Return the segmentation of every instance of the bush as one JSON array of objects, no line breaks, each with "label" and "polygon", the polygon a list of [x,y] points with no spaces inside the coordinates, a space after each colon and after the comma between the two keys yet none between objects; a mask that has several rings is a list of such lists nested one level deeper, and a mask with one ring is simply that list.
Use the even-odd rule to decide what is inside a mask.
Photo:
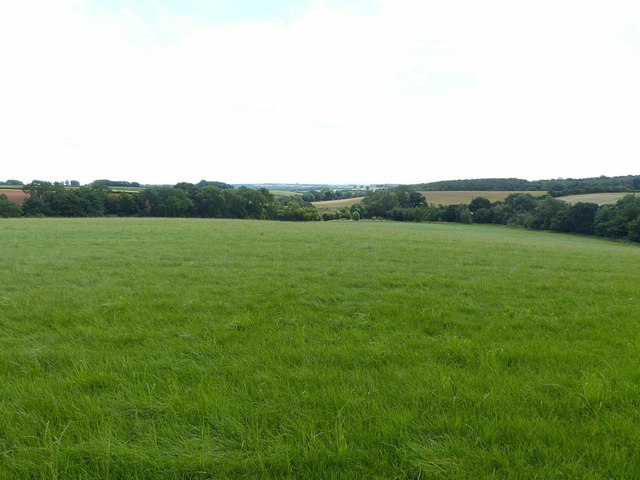
[{"label": "bush", "polygon": [[3,194],[0,194],[0,217],[6,218],[13,217],[18,217],[22,216],[22,207],[19,205],[9,200],[7,196]]}]

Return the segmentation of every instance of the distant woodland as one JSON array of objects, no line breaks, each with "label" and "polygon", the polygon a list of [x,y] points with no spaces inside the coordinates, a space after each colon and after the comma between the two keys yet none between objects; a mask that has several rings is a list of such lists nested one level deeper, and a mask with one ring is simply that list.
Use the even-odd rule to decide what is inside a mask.
[{"label": "distant woodland", "polygon": [[[640,176],[624,176],[574,180],[564,179],[531,182],[518,179],[457,180],[417,185],[358,190],[359,195],[366,193],[361,203],[320,214],[310,201],[344,198],[355,195],[356,191],[333,192],[325,189],[290,197],[276,197],[268,189],[236,188],[222,182],[179,183],[173,186],[140,187],[136,182],[97,181],[85,186],[35,181],[23,186],[18,182],[10,185],[21,186],[27,197],[23,205],[19,205],[0,194],[0,217],[94,217],[109,216],[132,217],[188,217],[253,219],[295,221],[382,219],[417,222],[425,221],[494,224],[540,230],[584,234],[640,242],[640,198],[631,193],[614,204],[600,206],[593,203],[578,203],[571,205],[557,198],[563,194],[588,193],[609,191],[630,192],[640,189]],[[549,195],[535,196],[525,193],[513,193],[503,201],[492,202],[485,198],[477,197],[467,204],[442,206],[431,204],[419,190],[535,190],[548,188]]]},{"label": "distant woodland", "polygon": [[491,190],[505,190],[514,191],[519,190],[544,191],[553,196],[571,195],[585,193],[616,192],[625,192],[640,191],[640,176],[629,175],[625,176],[608,177],[604,176],[591,178],[577,179],[567,178],[531,181],[514,178],[498,178],[442,181],[413,185],[414,189],[427,191],[456,190],[472,191]]}]

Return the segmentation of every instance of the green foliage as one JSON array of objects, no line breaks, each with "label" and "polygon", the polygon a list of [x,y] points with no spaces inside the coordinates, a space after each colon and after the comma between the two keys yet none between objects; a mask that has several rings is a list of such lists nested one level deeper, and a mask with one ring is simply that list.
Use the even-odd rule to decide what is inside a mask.
[{"label": "green foliage", "polygon": [[369,217],[379,216],[381,217],[386,216],[388,212],[395,208],[399,208],[400,205],[397,197],[394,192],[388,189],[379,189],[377,190],[370,190],[364,198],[362,202]]},{"label": "green foliage", "polygon": [[[254,189],[243,187],[236,189],[207,185],[215,182],[205,182],[205,187],[183,182],[171,187],[152,187],[141,189],[138,193],[126,192],[114,192],[102,181],[94,182],[91,186],[68,189],[62,184],[39,181],[35,181],[22,188],[29,196],[24,205],[24,214],[29,216],[99,217],[104,215],[121,216],[181,217],[301,220],[306,221],[319,219],[316,208],[309,203],[286,205],[281,205],[266,188]],[[345,218],[351,218],[350,210],[342,213]]]},{"label": "green foliage", "polygon": [[0,217],[6,218],[15,217],[20,217],[22,214],[22,207],[13,202],[9,200],[7,196],[3,194],[0,194]]},{"label": "green foliage", "polygon": [[[629,227],[636,219],[640,217],[640,198],[630,194],[624,197],[613,205],[605,205],[596,213],[595,220],[595,229],[597,234],[607,237],[616,238],[625,238],[629,233]],[[631,235],[631,239],[635,238],[635,235]]]},{"label": "green foliage", "polygon": [[362,204],[363,210],[360,214],[364,214],[369,218],[376,217],[387,218],[399,221],[420,221],[424,219],[425,215],[424,210],[427,206],[426,200],[422,194],[406,186],[400,186],[392,188],[383,188],[375,190],[368,190],[366,195],[363,200]]},{"label": "green foliage", "polygon": [[20,186],[24,185],[22,181],[13,179],[9,179],[4,182],[2,182],[3,185],[14,186]]},{"label": "green foliage", "polygon": [[557,179],[530,181],[514,178],[498,178],[442,181],[423,184],[413,186],[418,190],[464,190],[468,191],[487,190],[526,190],[551,192],[554,196],[584,193],[640,191],[640,176],[636,175],[609,177],[604,176],[591,178],[577,179]]},{"label": "green foliage", "polygon": [[278,217],[280,220],[291,221],[311,221],[320,220],[320,217],[316,209],[310,204],[301,204],[295,200],[291,200],[284,207],[279,210]]},{"label": "green foliage", "polygon": [[231,189],[235,188],[231,185],[223,182],[217,181],[210,181],[202,180],[196,184],[196,186],[201,187],[215,187],[221,189]]},{"label": "green foliage", "polygon": [[193,479],[274,478],[636,478],[640,465],[638,454],[638,289],[636,283],[639,247],[591,238],[483,226],[362,222],[300,223],[215,220],[94,219],[3,220],[0,235],[0,295],[0,479],[81,478]]},{"label": "green foliage", "polygon": [[[418,220],[470,223],[492,223],[539,230],[548,230],[560,232],[601,235],[605,237],[638,241],[636,220],[640,217],[640,199],[631,193],[613,205],[600,206],[590,203],[579,203],[572,205],[549,196],[535,197],[528,194],[517,193],[508,196],[503,202],[492,202],[479,196],[468,205],[431,206],[424,210],[419,211],[425,214]],[[399,209],[394,209],[385,215],[388,218],[401,221],[414,220],[414,217],[405,216]]]},{"label": "green foliage", "polygon": [[349,189],[341,188],[337,189],[333,188],[321,188],[323,189],[305,191],[302,195],[302,200],[306,202],[311,202],[335,200],[359,197],[364,193],[362,189]]},{"label": "green foliage", "polygon": [[491,208],[491,203],[488,199],[481,197],[476,197],[469,203],[468,207],[471,212],[475,213],[483,209],[485,210]]},{"label": "green foliage", "polygon": [[[96,180],[91,183],[91,186],[114,187],[138,188],[141,186],[139,182],[134,182],[118,180],[99,179],[101,180]],[[71,181],[73,182],[78,183],[80,182]]]}]

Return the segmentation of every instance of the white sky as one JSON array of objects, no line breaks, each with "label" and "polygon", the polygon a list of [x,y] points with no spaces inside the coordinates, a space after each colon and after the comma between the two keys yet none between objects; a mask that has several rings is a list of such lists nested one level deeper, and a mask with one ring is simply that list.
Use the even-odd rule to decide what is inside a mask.
[{"label": "white sky", "polygon": [[60,0],[0,0],[0,179],[90,180],[105,178],[155,183],[197,182],[202,179],[239,183],[411,183],[460,178],[497,177],[545,178],[640,174],[640,2],[636,0],[327,0],[142,0],[138,1]]}]

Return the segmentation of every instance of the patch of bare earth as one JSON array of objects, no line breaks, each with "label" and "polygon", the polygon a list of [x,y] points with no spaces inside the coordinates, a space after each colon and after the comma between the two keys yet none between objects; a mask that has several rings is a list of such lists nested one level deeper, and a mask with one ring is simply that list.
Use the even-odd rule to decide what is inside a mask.
[{"label": "patch of bare earth", "polygon": [[10,200],[22,206],[28,195],[21,190],[17,189],[0,189],[0,193],[6,196]]}]

